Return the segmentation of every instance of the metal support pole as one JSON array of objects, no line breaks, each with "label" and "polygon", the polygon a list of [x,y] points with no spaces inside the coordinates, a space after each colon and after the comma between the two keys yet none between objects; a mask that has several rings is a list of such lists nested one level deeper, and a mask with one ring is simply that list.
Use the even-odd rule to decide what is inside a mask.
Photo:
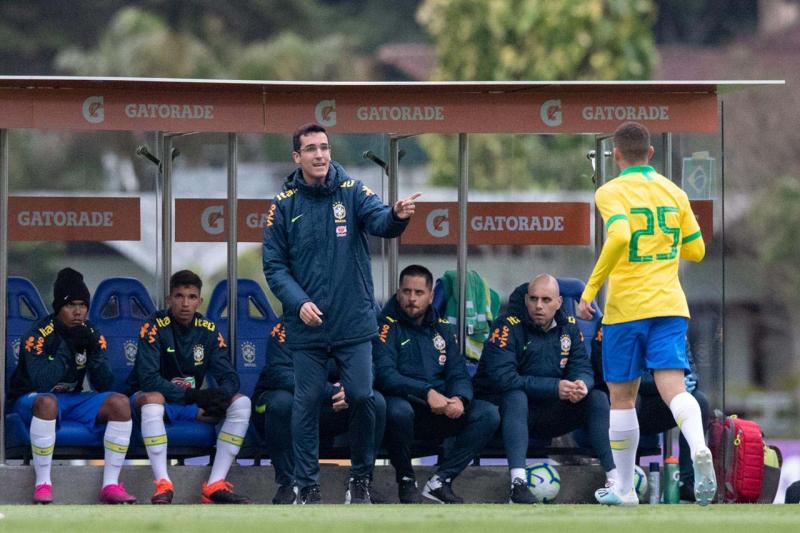
[{"label": "metal support pole", "polygon": [[682,186],[680,176],[677,180],[672,174],[673,169],[672,150],[672,133],[664,133],[662,137],[663,169],[663,175],[677,184],[677,185]]},{"label": "metal support pole", "polygon": [[458,292],[458,324],[459,344],[463,353],[466,349],[466,326],[465,322],[467,267],[467,228],[468,206],[468,180],[469,176],[468,167],[469,158],[468,147],[468,134],[459,134],[458,151],[459,187],[458,186],[459,234],[457,253],[457,270]]},{"label": "metal support pole", "polygon": [[228,342],[232,364],[236,364],[236,337],[238,286],[238,275],[237,271],[238,253],[237,219],[238,215],[237,196],[237,175],[238,139],[236,133],[228,133],[227,193],[228,205],[227,213],[228,233],[227,252],[228,302],[228,314],[229,322]]},{"label": "metal support pole", "polygon": [[[663,175],[681,187],[681,183],[680,177],[673,176],[672,151],[672,133],[662,133],[662,140],[663,168]],[[663,433],[663,455],[665,459],[673,455],[673,439],[675,434],[675,430],[668,430]]]},{"label": "metal support pole", "polygon": [[[8,198],[9,193],[8,184],[9,179],[8,170],[8,131],[3,128],[0,132],[0,222],[0,272],[0,337],[5,345],[7,330],[7,297],[8,255],[7,242]],[[5,388],[6,360],[4,348],[2,364],[0,362],[0,466],[6,465],[5,405],[6,392]]]},{"label": "metal support pole", "polygon": [[[388,180],[388,195],[387,202],[389,206],[393,206],[398,200],[399,192],[399,142],[400,138],[390,136],[389,143],[389,155],[387,172]],[[397,288],[398,278],[399,239],[388,239],[388,268],[387,299],[391,297],[395,292]]]},{"label": "metal support pole", "polygon": [[166,297],[169,291],[169,280],[172,270],[172,251],[173,229],[172,215],[173,215],[171,178],[172,174],[172,140],[170,135],[159,132],[157,136],[157,150],[160,167],[159,177],[161,184],[161,221],[160,272],[157,281],[157,306],[163,309],[166,305]]}]

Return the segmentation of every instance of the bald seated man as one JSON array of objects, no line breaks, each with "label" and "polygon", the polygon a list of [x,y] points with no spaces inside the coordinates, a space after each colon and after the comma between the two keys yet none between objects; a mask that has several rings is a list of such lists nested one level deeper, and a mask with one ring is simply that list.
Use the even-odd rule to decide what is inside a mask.
[{"label": "bald seated man", "polygon": [[529,284],[518,287],[510,298],[507,314],[499,317],[490,336],[485,342],[474,384],[476,397],[487,400],[499,406],[503,440],[510,471],[509,503],[526,504],[537,503],[528,489],[525,474],[526,457],[530,436],[547,439],[563,435],[579,428],[585,428],[609,480],[616,472],[608,438],[609,402],[605,393],[595,389],[592,366],[575,319],[561,311],[562,300],[557,280],[549,274],[539,274]]}]

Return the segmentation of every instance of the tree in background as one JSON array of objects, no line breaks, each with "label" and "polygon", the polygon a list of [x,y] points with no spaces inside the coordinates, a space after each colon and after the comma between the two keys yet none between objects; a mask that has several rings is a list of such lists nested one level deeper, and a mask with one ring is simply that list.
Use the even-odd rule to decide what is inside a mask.
[{"label": "tree in background", "polygon": [[[650,0],[424,0],[417,13],[417,18],[433,38],[438,64],[433,78],[440,80],[481,81],[539,80],[603,80],[648,79],[656,58],[655,44],[651,28],[655,19],[655,10]],[[470,137],[470,184],[481,189],[506,188],[528,188],[535,183],[541,188],[575,189],[587,187],[585,154],[577,138],[522,135],[488,135]],[[431,159],[433,183],[453,186],[456,182],[456,138],[436,136],[422,139]]]}]

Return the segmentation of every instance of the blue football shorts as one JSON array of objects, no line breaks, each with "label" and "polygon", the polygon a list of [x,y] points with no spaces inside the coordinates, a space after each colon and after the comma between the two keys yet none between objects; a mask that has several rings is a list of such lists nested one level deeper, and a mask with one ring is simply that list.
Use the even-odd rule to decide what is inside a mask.
[{"label": "blue football shorts", "polygon": [[96,418],[102,405],[113,392],[50,393],[37,393],[33,392],[18,398],[15,403],[14,410],[28,427],[33,416],[32,409],[33,404],[37,397],[44,394],[54,395],[58,403],[57,427],[60,427],[62,421],[77,422],[85,426],[91,431],[98,433],[104,431],[105,424],[96,424]]},{"label": "blue football shorts", "polygon": [[606,382],[613,383],[632,381],[639,378],[643,369],[676,369],[691,370],[686,353],[686,337],[689,321],[684,317],[671,316],[644,319],[614,324],[603,325],[602,353],[603,369]]},{"label": "blue football shorts", "polygon": [[[186,405],[178,403],[170,403],[168,402],[164,404],[165,410],[165,417],[169,422],[188,421],[197,421],[197,417],[199,412],[199,407],[195,404],[190,404]],[[130,399],[131,411],[138,422],[141,418],[141,413],[136,408],[136,397],[138,393],[131,395]]]}]

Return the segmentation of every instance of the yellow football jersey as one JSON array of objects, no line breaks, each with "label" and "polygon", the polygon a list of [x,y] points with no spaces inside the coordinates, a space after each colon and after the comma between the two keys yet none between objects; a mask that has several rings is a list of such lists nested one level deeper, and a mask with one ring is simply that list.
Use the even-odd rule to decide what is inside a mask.
[{"label": "yellow football jersey", "polygon": [[689,316],[688,305],[678,277],[680,258],[699,262],[706,252],[700,229],[685,192],[650,166],[630,166],[617,177],[598,189],[595,196],[597,206],[604,221],[608,236],[582,296],[585,301],[592,301],[605,280],[609,278],[608,292],[603,323],[611,324],[661,316]]}]

